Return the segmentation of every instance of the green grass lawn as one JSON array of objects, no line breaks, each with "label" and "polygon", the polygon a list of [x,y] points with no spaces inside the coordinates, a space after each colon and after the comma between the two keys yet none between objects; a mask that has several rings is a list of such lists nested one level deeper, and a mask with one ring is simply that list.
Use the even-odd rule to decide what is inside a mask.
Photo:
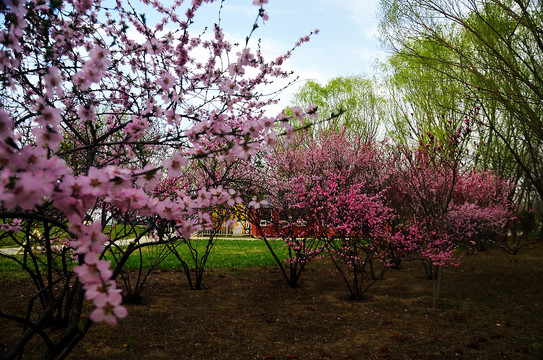
[{"label": "green grass lawn", "polygon": [[[275,261],[270,252],[263,241],[259,240],[243,240],[217,239],[208,259],[206,266],[208,268],[236,268],[266,266],[271,266],[275,265]],[[141,258],[144,267],[149,268],[161,254],[162,244],[141,248]],[[12,277],[19,273],[23,275],[19,265],[12,260],[0,256],[0,276],[8,276]],[[162,262],[160,263],[159,268],[178,268],[182,267],[177,258],[171,253],[167,253]],[[286,258],[287,250],[282,241],[278,240],[271,240],[270,244],[280,259]],[[190,268],[194,268],[194,262],[188,249],[185,244],[179,243],[178,248],[182,258],[186,261]],[[135,269],[139,267],[140,257],[139,251],[135,251],[130,257],[125,266],[126,269]],[[207,240],[192,240],[192,244],[198,251],[198,256],[201,257],[205,248]],[[106,259],[111,260],[114,264],[114,258],[110,253],[106,253]],[[18,259],[22,259],[22,255],[17,255]],[[36,253],[40,256],[41,253]]]},{"label": "green grass lawn", "polygon": [[[211,251],[207,262],[206,267],[211,268],[226,268],[260,266],[267,266],[274,265],[275,261],[270,252],[263,241],[259,240],[252,241],[248,240],[217,239],[214,246]],[[162,247],[158,246],[153,246],[142,249],[144,267],[149,267],[159,255]],[[182,266],[173,254],[168,254],[160,265],[161,268],[177,268]],[[269,242],[277,255],[282,259],[286,258],[286,248],[281,240],[274,240]],[[183,258],[191,268],[195,266],[190,253],[186,245],[180,243],[177,248]],[[198,251],[198,257],[202,257],[207,240],[192,240],[192,244]],[[126,265],[128,269],[139,267],[139,252],[134,252]],[[109,255],[107,259],[112,259]]]}]

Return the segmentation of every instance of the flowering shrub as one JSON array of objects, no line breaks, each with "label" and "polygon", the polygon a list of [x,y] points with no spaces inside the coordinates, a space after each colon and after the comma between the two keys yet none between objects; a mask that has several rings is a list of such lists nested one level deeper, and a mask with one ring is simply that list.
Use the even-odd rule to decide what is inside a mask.
[{"label": "flowering shrub", "polygon": [[[390,258],[390,246],[395,247],[404,240],[398,236],[392,237],[389,226],[394,216],[393,210],[385,206],[380,195],[369,195],[366,191],[363,183],[347,186],[339,173],[331,177],[327,184],[327,191],[316,194],[319,199],[326,202],[326,210],[314,213],[314,217],[320,217],[322,222],[330,231],[330,235],[326,242],[326,250],[330,258],[343,278],[348,290],[351,299],[356,300],[361,299],[366,291],[391,265]],[[375,259],[380,261],[380,274],[376,276]]]},{"label": "flowering shrub", "polygon": [[459,180],[452,202],[449,217],[452,224],[452,231],[459,240],[464,240],[465,245],[476,250],[485,250],[488,244],[495,241],[507,232],[507,227],[512,220],[515,207],[512,201],[512,195],[514,191],[514,186],[490,171],[475,170],[465,174]]},{"label": "flowering shrub", "polygon": [[510,198],[513,186],[489,171],[471,170],[462,164],[463,154],[469,131],[465,127],[444,136],[446,140],[440,140],[428,133],[425,143],[414,149],[387,143],[365,143],[360,138],[346,137],[343,132],[320,132],[313,138],[311,134],[296,134],[296,142],[285,146],[280,146],[266,158],[267,171],[265,196],[270,202],[275,216],[270,219],[276,234],[282,238],[289,249],[291,268],[300,264],[298,276],[306,263],[312,259],[328,254],[346,283],[351,298],[359,300],[370,285],[390,267],[398,267],[403,259],[410,256],[422,260],[429,277],[435,280],[437,300],[442,267],[459,263],[461,250],[467,248],[482,248],[487,241],[498,236],[511,217],[512,204]]},{"label": "flowering shrub", "polygon": [[[383,187],[386,177],[386,172],[381,171],[384,159],[381,147],[376,144],[363,142],[361,138],[347,138],[343,132],[319,131],[314,139],[311,133],[297,133],[295,142],[278,146],[274,152],[265,157],[266,188],[261,193],[270,203],[272,216],[267,218],[276,236],[282,238],[288,249],[289,257],[288,261],[289,273],[278,263],[289,286],[295,286],[306,264],[311,260],[330,255],[345,280],[352,298],[360,298],[365,290],[362,284],[368,268],[373,269],[373,259],[378,258],[388,265],[386,258],[390,247],[401,239],[397,236],[392,239],[385,229],[394,216],[392,210],[385,206],[382,199]],[[255,217],[253,222],[258,226],[259,217]]]},{"label": "flowering shrub", "polygon": [[493,173],[469,168],[463,164],[470,133],[470,124],[477,115],[478,106],[464,120],[457,129],[451,121],[445,133],[438,137],[428,133],[422,136],[418,147],[414,149],[399,147],[392,148],[390,160],[391,185],[388,191],[388,200],[399,216],[398,221],[405,228],[410,228],[412,242],[410,246],[411,251],[422,260],[428,277],[434,279],[434,305],[438,302],[442,270],[444,266],[459,264],[463,248],[482,249],[489,239],[497,237],[511,218],[513,206],[511,196],[514,189],[511,184]]}]

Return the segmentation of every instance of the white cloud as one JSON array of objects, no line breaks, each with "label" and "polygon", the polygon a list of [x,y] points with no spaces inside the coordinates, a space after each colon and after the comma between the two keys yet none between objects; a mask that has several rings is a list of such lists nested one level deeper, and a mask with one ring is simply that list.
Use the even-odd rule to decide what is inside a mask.
[{"label": "white cloud", "polygon": [[323,0],[326,2],[334,6],[337,6],[342,8],[351,14],[351,18],[356,22],[361,24],[365,24],[368,19],[375,19],[377,11],[379,0],[343,0],[339,1],[329,0]]}]

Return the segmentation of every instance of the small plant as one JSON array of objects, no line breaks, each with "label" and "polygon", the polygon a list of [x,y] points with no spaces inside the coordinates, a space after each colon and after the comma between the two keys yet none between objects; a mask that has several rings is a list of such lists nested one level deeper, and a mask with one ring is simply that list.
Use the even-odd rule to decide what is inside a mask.
[{"label": "small plant", "polygon": [[517,216],[509,221],[507,228],[508,232],[504,232],[501,236],[497,237],[496,244],[502,249],[511,255],[515,255],[522,249],[538,241],[534,233],[537,229],[537,221],[533,211],[522,210],[518,212]]}]

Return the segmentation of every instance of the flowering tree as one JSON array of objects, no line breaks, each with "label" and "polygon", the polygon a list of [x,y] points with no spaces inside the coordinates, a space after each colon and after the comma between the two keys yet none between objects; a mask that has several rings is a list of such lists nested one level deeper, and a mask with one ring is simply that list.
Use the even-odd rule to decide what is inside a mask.
[{"label": "flowering tree", "polygon": [[[255,168],[253,174],[248,177],[249,181],[245,181],[242,185],[251,190],[245,192],[250,197],[244,202],[248,205],[244,212],[245,219],[253,224],[267,246],[275,260],[287,285],[293,288],[298,288],[300,278],[306,265],[313,259],[321,255],[324,248],[319,239],[319,232],[323,230],[309,216],[309,209],[298,206],[298,201],[292,187],[298,178],[303,181],[312,178],[309,173],[307,177],[295,169],[298,165],[295,158],[288,165],[285,161],[293,153],[277,150],[270,155],[265,157],[265,167]],[[288,256],[285,264],[277,255],[267,238],[278,238],[282,240],[287,248]],[[292,171],[297,172],[297,176],[293,177],[293,173],[286,173],[277,168],[285,165]],[[295,142],[294,147],[301,143]]]},{"label": "flowering tree", "polygon": [[455,190],[460,179],[465,171],[463,164],[470,133],[469,124],[477,114],[478,109],[474,109],[474,113],[466,117],[464,123],[457,127],[450,120],[445,126],[444,132],[440,134],[433,134],[428,132],[420,137],[419,146],[414,150],[404,146],[398,146],[391,150],[390,166],[394,174],[389,199],[401,215],[410,219],[408,224],[415,226],[428,234],[427,243],[420,247],[423,259],[429,260],[428,273],[432,277],[432,269],[436,266],[445,264],[453,259],[456,247],[449,231],[449,227],[446,218],[451,206]]},{"label": "flowering tree", "polygon": [[[345,282],[351,299],[360,301],[366,291],[391,265],[389,247],[396,247],[396,242],[401,242],[402,238],[391,234],[389,225],[394,216],[393,210],[384,205],[380,194],[370,195],[365,191],[364,183],[347,184],[342,173],[331,174],[328,179],[300,199],[311,209],[311,217],[328,229],[325,249],[333,263]],[[380,270],[376,270],[374,266],[377,259],[382,262]],[[314,207],[316,203],[324,205]]]},{"label": "flowering tree", "polygon": [[458,239],[463,240],[466,247],[481,251],[486,249],[489,243],[495,242],[504,235],[509,225],[516,220],[512,217],[516,208],[512,201],[512,197],[515,187],[510,183],[491,171],[477,170],[472,170],[460,178],[454,193],[450,212],[448,216],[452,224],[452,232]]},{"label": "flowering tree", "polygon": [[[296,133],[296,142],[283,146],[279,146],[264,161],[267,168],[265,181],[266,187],[260,194],[270,202],[271,214],[264,218],[268,222],[274,236],[282,238],[289,252],[288,272],[276,256],[277,261],[288,284],[295,287],[306,264],[313,259],[330,254],[347,285],[352,299],[360,299],[366,288],[365,277],[373,268],[373,259],[382,256],[387,269],[389,264],[385,258],[391,253],[384,250],[393,244],[385,233],[387,224],[393,217],[392,210],[386,207],[381,199],[387,171],[383,171],[384,157],[383,148],[374,143],[365,141],[361,138],[349,137],[342,130],[326,131]],[[267,234],[258,222],[263,218],[261,209],[253,221],[265,238]],[[372,273],[373,281],[377,277]]]},{"label": "flowering tree", "polygon": [[[0,118],[0,190],[2,239],[14,239],[24,245],[23,260],[10,256],[28,272],[36,284],[37,294],[25,316],[0,315],[23,325],[23,334],[8,351],[4,358],[11,359],[22,353],[26,343],[37,334],[47,345],[45,358],[64,358],[88,330],[94,320],[114,324],[127,314],[115,279],[131,251],[150,245],[137,242],[144,234],[159,230],[159,224],[176,222],[171,231],[187,240],[193,232],[205,227],[202,209],[221,205],[236,198],[236,194],[209,186],[187,192],[179,189],[175,198],[161,199],[152,193],[162,179],[178,177],[190,160],[220,155],[226,159],[245,158],[275,143],[280,133],[293,134],[287,117],[271,118],[263,116],[265,106],[273,102],[258,90],[258,86],[289,75],[281,67],[292,51],[266,62],[260,51],[249,48],[250,35],[241,47],[228,42],[219,24],[214,26],[212,35],[191,32],[195,14],[202,5],[212,1],[194,0],[187,4],[177,0],[172,7],[165,7],[158,1],[143,1],[144,13],[139,13],[131,4],[118,0],[108,5],[99,0],[46,1],[42,0],[7,0],[0,3],[0,80],[2,84]],[[110,240],[104,230],[112,209],[123,218],[123,224],[132,224],[137,217],[150,218],[148,228],[137,233],[136,238],[113,270],[102,255]],[[253,31],[267,15],[262,6],[266,0],[252,1],[259,6]],[[95,307],[87,320],[82,315],[84,299],[92,301]],[[65,329],[57,338],[44,330],[52,323]],[[54,238],[66,244],[57,261],[53,250]],[[45,252],[38,254],[31,244],[43,241]],[[162,19],[153,25],[146,15],[153,12]],[[304,36],[295,47],[310,39]],[[39,299],[39,310],[34,305],[35,299]],[[76,258],[72,268],[71,251]],[[37,228],[42,235],[32,235]]]},{"label": "flowering tree", "polygon": [[[232,217],[235,210],[240,204],[242,200],[233,188],[239,178],[243,176],[244,170],[251,163],[246,159],[227,159],[222,155],[212,155],[204,158],[197,158],[191,161],[181,176],[177,178],[164,181],[160,194],[170,199],[176,199],[180,193],[189,194],[193,197],[201,197],[203,202],[207,203],[208,194],[201,189],[210,189],[211,195],[228,198],[225,202],[219,205],[202,206],[190,219],[199,225],[198,238],[184,237],[170,231],[165,231],[162,236],[169,238],[167,248],[177,258],[183,269],[190,288],[194,290],[200,290],[207,261],[215,244],[216,239],[222,228],[229,228],[233,221]],[[184,248],[190,256],[186,258],[182,258],[180,248]],[[212,151],[214,144],[209,143],[208,153]],[[191,271],[190,264],[194,270],[194,279]]]},{"label": "flowering tree", "polygon": [[454,238],[450,232],[449,224],[446,220],[450,205],[451,198],[458,174],[453,174],[452,170],[445,167],[440,163],[433,166],[422,149],[412,151],[408,149],[401,149],[402,163],[396,164],[398,171],[394,186],[390,191],[391,197],[399,209],[398,213],[402,215],[400,226],[405,227],[413,227],[417,229],[416,233],[421,233],[421,237],[417,239],[419,243],[417,247],[417,253],[423,261],[427,274],[431,279],[434,275],[434,270],[438,267],[453,261],[457,245]]},{"label": "flowering tree", "polygon": [[478,108],[466,116],[462,125],[456,129],[450,121],[445,133],[438,136],[428,133],[421,140],[419,147],[413,150],[405,147],[397,147],[391,153],[390,163],[392,184],[388,193],[388,199],[390,206],[397,210],[399,223],[412,240],[410,247],[422,261],[428,277],[434,280],[434,306],[438,303],[443,266],[458,265],[461,247],[483,247],[488,238],[497,234],[505,225],[511,217],[511,206],[510,196],[513,189],[510,184],[491,172],[471,170],[463,163],[467,151],[471,124],[477,115]]}]

